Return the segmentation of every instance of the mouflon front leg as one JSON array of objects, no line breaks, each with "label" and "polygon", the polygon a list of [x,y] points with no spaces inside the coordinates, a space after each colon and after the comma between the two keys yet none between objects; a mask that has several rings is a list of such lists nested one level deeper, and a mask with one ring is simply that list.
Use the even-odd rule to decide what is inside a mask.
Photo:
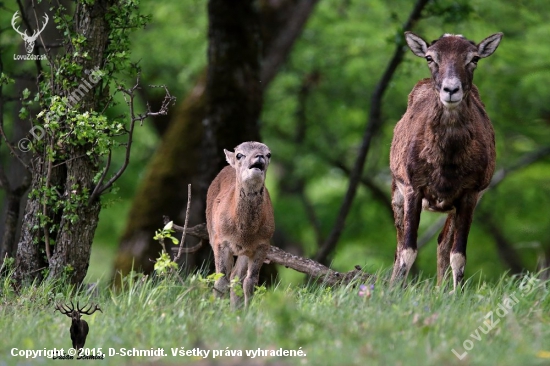
[{"label": "mouflon front leg", "polygon": [[[248,267],[249,258],[244,255],[240,255],[242,256],[238,256],[237,260],[233,269],[231,273],[230,282],[231,280],[231,286],[236,286],[234,282],[235,277],[238,277],[239,281],[238,282],[241,287],[243,285],[243,281],[247,273]],[[236,294],[233,287],[232,287],[230,293],[230,297],[231,307],[234,309],[241,307],[243,302],[243,297]]]},{"label": "mouflon front leg", "polygon": [[417,235],[420,218],[421,206],[422,200],[419,193],[415,192],[410,189],[404,196],[397,187],[393,187],[392,205],[394,212],[395,224],[397,231],[397,240],[398,242],[392,276],[390,281],[392,285],[397,281],[402,281],[404,282],[417,256]]},{"label": "mouflon front leg", "polygon": [[232,269],[234,259],[228,242],[226,241],[214,243],[213,248],[215,248],[214,253],[215,261],[216,273],[221,273],[225,275],[214,282],[214,292],[217,297],[222,297],[226,294],[229,287],[229,275]]}]

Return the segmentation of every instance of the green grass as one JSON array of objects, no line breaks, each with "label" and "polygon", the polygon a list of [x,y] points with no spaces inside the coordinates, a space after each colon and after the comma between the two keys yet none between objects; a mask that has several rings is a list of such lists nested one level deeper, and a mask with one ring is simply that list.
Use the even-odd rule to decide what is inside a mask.
[{"label": "green grass", "polygon": [[[171,348],[210,350],[208,364],[287,365],[548,365],[550,361],[550,307],[549,284],[538,281],[529,283],[530,276],[517,277],[503,276],[497,284],[467,283],[463,293],[454,295],[436,287],[432,279],[414,281],[406,289],[388,288],[385,282],[386,274],[380,274],[371,291],[364,296],[358,296],[358,284],[335,288],[314,285],[281,287],[259,291],[248,311],[231,311],[228,300],[214,300],[211,289],[212,285],[197,275],[181,280],[177,278],[160,279],[135,275],[124,280],[124,289],[115,291],[105,287],[89,294],[82,292],[72,297],[70,287],[50,282],[24,288],[18,296],[14,294],[7,278],[1,283],[0,312],[0,364],[58,364],[63,361],[39,357],[34,360],[11,356],[11,348],[39,350],[70,347],[69,318],[53,310],[55,302],[78,298],[81,304],[89,301],[100,304],[103,312],[84,317],[90,325],[86,347],[101,347],[105,354],[111,348],[144,349],[163,348],[168,357],[107,357],[101,361],[86,361],[104,365],[155,363],[192,363],[200,361],[199,357],[171,357]],[[302,350],[306,357],[261,357],[250,361],[244,350]],[[213,350],[240,350],[244,356],[238,360],[224,356],[212,358]],[[477,328],[487,329],[483,322],[491,310],[496,327],[485,334]],[[465,346],[472,346],[463,360],[459,360],[452,351],[462,354]],[[508,314],[498,314],[499,304],[509,304]]]}]

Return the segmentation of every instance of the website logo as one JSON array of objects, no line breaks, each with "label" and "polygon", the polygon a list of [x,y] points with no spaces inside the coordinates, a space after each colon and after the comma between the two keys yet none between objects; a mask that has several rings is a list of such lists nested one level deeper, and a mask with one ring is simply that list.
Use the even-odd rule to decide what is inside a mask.
[{"label": "website logo", "polygon": [[28,55],[14,55],[14,60],[44,60],[46,55],[33,55],[32,53],[34,49],[35,43],[38,37],[42,32],[45,28],[49,20],[49,18],[47,14],[44,15],[44,21],[41,28],[34,31],[32,35],[28,35],[26,29],[23,33],[19,30],[19,26],[16,26],[16,22],[19,17],[18,11],[16,11],[12,18],[11,24],[14,30],[21,36],[25,43],[25,47]]}]

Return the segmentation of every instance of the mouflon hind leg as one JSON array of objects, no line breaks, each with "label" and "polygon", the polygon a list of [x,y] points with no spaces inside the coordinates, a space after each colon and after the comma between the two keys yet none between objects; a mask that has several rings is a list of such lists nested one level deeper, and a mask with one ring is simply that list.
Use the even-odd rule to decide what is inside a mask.
[{"label": "mouflon hind leg", "polygon": [[443,229],[438,238],[437,255],[437,285],[441,286],[449,272],[450,264],[450,254],[453,243],[455,224],[455,213],[451,212],[448,216],[445,222]]},{"label": "mouflon hind leg", "polygon": [[260,270],[267,256],[267,252],[269,247],[269,243],[266,245],[260,245],[257,249],[253,256],[249,258],[248,263],[248,268],[247,275],[243,282],[243,289],[245,297],[245,306],[248,307],[253,296],[254,288],[258,284]]},{"label": "mouflon hind leg", "polygon": [[453,292],[460,290],[463,282],[465,266],[466,264],[466,249],[468,236],[473,218],[473,214],[477,203],[477,194],[465,194],[456,206],[456,212],[454,242],[451,250],[450,259],[450,264],[453,274]]}]

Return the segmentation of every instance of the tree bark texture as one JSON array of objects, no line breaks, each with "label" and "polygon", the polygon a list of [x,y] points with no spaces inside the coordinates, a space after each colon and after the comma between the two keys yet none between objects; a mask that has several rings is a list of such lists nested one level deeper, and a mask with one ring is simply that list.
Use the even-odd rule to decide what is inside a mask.
[{"label": "tree bark texture", "polygon": [[[43,195],[32,195],[46,184],[52,187],[58,187],[59,199],[70,200],[78,196],[85,196],[85,191],[93,191],[93,179],[99,170],[99,157],[94,154],[86,155],[88,146],[68,145],[65,148],[67,158],[63,162],[53,161],[45,155],[37,155],[32,158],[31,165],[32,174],[31,195],[26,205],[21,237],[18,245],[15,277],[19,282],[42,278],[41,269],[49,268],[49,278],[59,278],[65,274],[71,283],[80,284],[86,275],[89,263],[92,241],[98,221],[98,217],[101,206],[99,200],[90,203],[82,202],[74,207],[72,214],[79,219],[71,222],[68,216],[61,213],[55,214],[48,209],[46,213],[59,227],[57,231],[48,232],[52,243],[49,264],[44,255],[46,243],[44,225],[39,221],[39,214],[43,213]],[[82,51],[90,56],[86,58],[75,55],[73,61],[80,65],[83,70],[91,70],[96,67],[103,68],[105,61],[105,54],[109,39],[110,28],[105,16],[110,6],[117,6],[111,1],[99,0],[90,5],[80,2],[76,3],[74,31],[86,38]],[[79,108],[80,112],[99,110],[104,96],[97,93],[95,87],[79,99]],[[65,86],[54,83],[51,87],[54,95],[66,95],[71,91],[65,90]],[[74,52],[68,44],[67,54]]]},{"label": "tree bark texture", "polygon": [[[0,265],[6,257],[15,257],[19,238],[22,221],[20,217],[25,208],[26,202],[26,194],[31,182],[29,171],[20,163],[19,158],[28,165],[31,154],[22,152],[17,157],[10,156],[2,162],[6,165],[5,174],[7,184],[3,188],[6,193],[5,199],[0,208]],[[25,103],[19,98],[8,107],[5,100],[0,101],[2,115],[5,109],[9,109],[13,120],[13,130],[11,138],[11,144],[17,147],[17,142],[26,137],[30,137],[29,132],[32,127],[28,119],[20,119],[19,112]],[[41,17],[36,24],[35,11],[38,16],[47,12],[50,6],[47,2],[37,3],[29,0],[20,3],[21,26],[26,28],[30,35],[40,25]],[[37,84],[36,79],[26,75],[15,76],[15,95],[20,96],[25,88],[33,94],[37,92]],[[48,26],[40,33],[40,37],[46,44],[55,43],[62,37],[61,32],[53,26]],[[37,42],[34,54],[40,54],[43,49],[41,42]],[[25,45],[21,41],[16,53],[21,54],[25,53]],[[40,61],[35,61],[37,75],[41,75],[42,67]],[[72,4],[67,0],[61,0],[60,4],[69,9]],[[11,96],[1,95],[2,98]],[[33,115],[38,111],[32,110]],[[55,54],[57,50],[50,50]]]}]

